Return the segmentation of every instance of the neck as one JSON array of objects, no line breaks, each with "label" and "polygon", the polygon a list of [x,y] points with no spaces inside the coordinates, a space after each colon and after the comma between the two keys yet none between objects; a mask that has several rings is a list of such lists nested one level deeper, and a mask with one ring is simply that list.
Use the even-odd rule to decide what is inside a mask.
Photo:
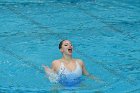
[{"label": "neck", "polygon": [[72,57],[73,56],[63,55],[62,59],[68,61],[68,62],[72,61]]}]

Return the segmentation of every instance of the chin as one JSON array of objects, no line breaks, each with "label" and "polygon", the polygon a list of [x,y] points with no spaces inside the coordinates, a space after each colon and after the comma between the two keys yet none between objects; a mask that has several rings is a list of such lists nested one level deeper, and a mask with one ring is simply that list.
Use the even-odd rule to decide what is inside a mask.
[{"label": "chin", "polygon": [[70,56],[72,56],[72,53],[67,54]]}]

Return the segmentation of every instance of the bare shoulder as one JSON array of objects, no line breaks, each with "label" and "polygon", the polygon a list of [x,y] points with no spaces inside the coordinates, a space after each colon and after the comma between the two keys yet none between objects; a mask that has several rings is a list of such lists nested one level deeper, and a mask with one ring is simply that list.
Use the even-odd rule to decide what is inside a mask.
[{"label": "bare shoulder", "polygon": [[52,66],[56,72],[59,68],[60,66],[60,62],[61,63],[59,59],[57,60],[55,60],[52,62]]},{"label": "bare shoulder", "polygon": [[59,60],[54,60],[52,63],[52,65],[59,65],[60,64],[60,60],[58,59]]},{"label": "bare shoulder", "polygon": [[79,59],[75,59],[82,67],[84,64],[83,60]]}]

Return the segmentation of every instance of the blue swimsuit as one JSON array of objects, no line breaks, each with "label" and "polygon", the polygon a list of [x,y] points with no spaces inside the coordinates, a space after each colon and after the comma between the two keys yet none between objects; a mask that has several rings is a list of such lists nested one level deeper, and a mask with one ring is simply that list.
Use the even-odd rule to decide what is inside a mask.
[{"label": "blue swimsuit", "polygon": [[48,78],[50,82],[53,82],[58,83],[58,82],[64,86],[74,86],[78,84],[82,81],[83,81],[81,77],[82,77],[82,69],[78,62],[76,60],[76,67],[74,71],[71,71],[69,70],[65,67],[63,62],[61,62],[60,67],[57,74],[52,72],[47,72]]},{"label": "blue swimsuit", "polygon": [[64,65],[64,64],[62,61],[60,67],[58,71],[58,75],[59,77],[58,82],[65,86],[74,86],[78,84],[83,80],[81,79],[82,73],[82,69],[78,62],[76,60],[76,69],[73,71],[68,70]]}]

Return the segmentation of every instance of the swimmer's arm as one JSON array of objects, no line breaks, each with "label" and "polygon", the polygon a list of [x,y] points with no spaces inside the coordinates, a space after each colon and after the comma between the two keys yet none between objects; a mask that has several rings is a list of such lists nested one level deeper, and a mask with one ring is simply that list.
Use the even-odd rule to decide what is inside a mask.
[{"label": "swimmer's arm", "polygon": [[83,75],[84,75],[91,79],[98,81],[100,81],[98,78],[91,74],[87,71],[83,61],[81,60],[79,60],[82,66],[82,71]]},{"label": "swimmer's arm", "polygon": [[104,81],[97,77],[96,77],[93,75],[89,73],[88,72],[86,69],[86,68],[83,61],[82,60],[78,60],[80,63],[82,67],[82,71],[83,75],[87,76],[89,78],[98,82],[104,82]]},{"label": "swimmer's arm", "polygon": [[57,72],[57,67],[58,63],[57,65],[58,62],[57,61],[53,61],[52,64],[51,70],[55,73]]},{"label": "swimmer's arm", "polygon": [[52,63],[52,65],[50,69],[48,66],[42,65],[42,66],[44,69],[46,74],[47,74],[51,72],[56,73],[56,65],[54,60]]},{"label": "swimmer's arm", "polygon": [[83,74],[89,78],[98,82],[103,82],[103,81],[93,75],[89,73],[88,72],[85,67],[84,63],[83,62],[82,71],[83,69]]},{"label": "swimmer's arm", "polygon": [[83,74],[89,78],[94,79],[95,79],[97,78],[93,75],[88,73],[88,72],[85,67],[84,63],[82,61],[82,70]]}]

